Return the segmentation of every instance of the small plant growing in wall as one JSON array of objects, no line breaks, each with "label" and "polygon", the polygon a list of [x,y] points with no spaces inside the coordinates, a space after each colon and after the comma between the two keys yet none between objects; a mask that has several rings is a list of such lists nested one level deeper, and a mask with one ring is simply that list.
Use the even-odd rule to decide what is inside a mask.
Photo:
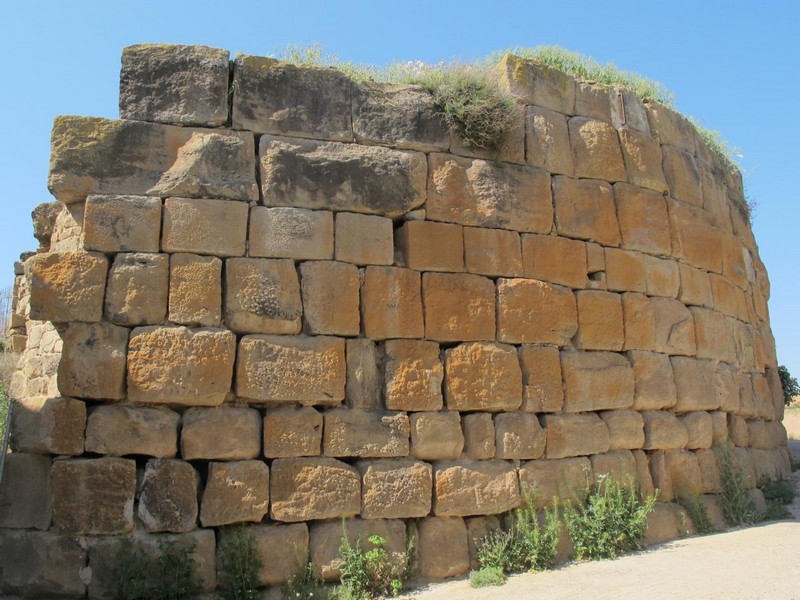
[{"label": "small plant growing in wall", "polygon": [[259,574],[262,564],[252,535],[243,525],[236,525],[225,528],[220,532],[221,536],[219,551],[222,568],[219,580],[220,586],[220,596],[226,600],[254,600],[259,597],[258,587],[260,586]]}]

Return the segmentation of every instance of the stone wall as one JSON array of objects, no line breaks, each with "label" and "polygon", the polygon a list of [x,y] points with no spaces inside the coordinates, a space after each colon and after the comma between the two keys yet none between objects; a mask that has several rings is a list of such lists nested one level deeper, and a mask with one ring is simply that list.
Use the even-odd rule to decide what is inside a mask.
[{"label": "stone wall", "polygon": [[474,539],[532,489],[542,507],[602,475],[636,480],[644,492],[660,491],[647,540],[654,543],[692,531],[674,498],[701,494],[716,518],[719,472],[711,445],[729,439],[757,500],[759,482],[789,472],[781,392],[767,309],[769,283],[748,223],[741,181],[705,144],[686,119],[656,103],[644,104],[624,90],[579,81],[540,65],[508,55],[496,69],[501,84],[516,98],[515,127],[500,153],[471,150],[446,126],[427,92],[414,86],[357,84],[336,70],[296,66],[204,47],[136,46],[123,51],[119,120],[66,116],[54,121],[49,187],[60,204],[44,205],[33,214],[41,246],[20,271],[14,326],[27,328],[26,347],[14,387],[13,445],[0,497],[0,588],[5,593],[101,598],[107,557],[124,538],[152,551],[163,538],[193,545],[198,580],[206,593],[216,587],[220,527],[247,522],[263,559],[262,584],[277,587],[311,559],[319,576],[335,580],[343,517],[351,537],[380,532],[396,550],[415,534],[421,576],[439,579],[464,573],[475,563]]}]

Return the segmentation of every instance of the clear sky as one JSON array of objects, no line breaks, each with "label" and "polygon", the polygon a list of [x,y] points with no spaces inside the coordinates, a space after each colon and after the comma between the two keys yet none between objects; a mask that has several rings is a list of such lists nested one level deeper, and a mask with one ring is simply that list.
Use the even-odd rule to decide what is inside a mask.
[{"label": "clear sky", "polygon": [[0,178],[4,195],[0,257],[0,287],[12,283],[12,264],[21,251],[35,248],[29,214],[36,204],[52,200],[46,188],[50,127],[56,114],[73,114],[116,118],[120,56],[123,46],[146,42],[202,44],[253,54],[271,54],[291,44],[320,44],[325,51],[346,60],[382,65],[395,60],[474,60],[508,47],[556,44],[660,81],[675,93],[678,109],[719,132],[742,152],[747,194],[758,204],[753,228],[772,283],[770,308],[779,361],[800,377],[800,319],[795,313],[794,297],[800,293],[796,265],[800,215],[794,169],[798,168],[797,142],[800,138],[800,85],[798,32],[800,1],[674,0],[667,2],[573,0],[569,1],[379,0],[188,1],[178,0],[111,2],[73,0],[13,2],[4,0],[0,28],[0,55],[6,56],[0,90]]}]

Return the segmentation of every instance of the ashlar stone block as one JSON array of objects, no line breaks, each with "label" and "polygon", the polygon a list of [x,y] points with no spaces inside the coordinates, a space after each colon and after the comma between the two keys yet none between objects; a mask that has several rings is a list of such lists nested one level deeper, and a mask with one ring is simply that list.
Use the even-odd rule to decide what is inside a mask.
[{"label": "ashlar stone block", "polygon": [[334,248],[334,230],[333,213],[326,211],[315,211],[301,208],[283,207],[267,207],[257,206],[250,209],[249,236],[249,255],[253,257],[288,258],[299,260],[324,260],[333,258]]},{"label": "ashlar stone block", "polygon": [[443,342],[493,340],[496,332],[495,285],[490,279],[471,274],[425,273],[422,278],[423,303],[425,314],[425,338]]},{"label": "ashlar stone block", "polygon": [[366,337],[376,340],[391,338],[420,338],[424,336],[423,309],[421,291],[421,273],[412,270],[393,267],[369,266],[366,270],[362,285],[361,298],[362,322]]},{"label": "ashlar stone block", "polygon": [[609,430],[610,444],[609,451],[621,450],[633,450],[642,448],[645,440],[644,429],[644,421],[642,415],[638,412],[634,410],[616,410],[612,411],[605,411],[600,414],[601,419],[605,422]]},{"label": "ashlar stone block", "polygon": [[560,235],[597,242],[605,246],[619,246],[621,241],[619,224],[617,219],[612,186],[606,182],[593,179],[575,179],[558,175],[553,182],[556,226]]},{"label": "ashlar stone block", "polygon": [[264,456],[270,458],[312,456],[317,456],[321,454],[323,423],[323,415],[311,407],[286,407],[267,410],[263,423],[263,438]]},{"label": "ashlar stone block", "polygon": [[140,486],[137,515],[148,531],[167,531],[177,533],[189,532],[195,528],[198,514],[197,502],[199,483],[199,475],[189,463],[173,459],[155,459],[147,462]]},{"label": "ashlar stone block", "polygon": [[183,253],[175,253],[170,256],[169,292],[169,304],[168,317],[171,322],[188,326],[217,327],[221,324],[222,302],[222,262],[218,257],[196,255]]},{"label": "ashlar stone block", "polygon": [[496,68],[500,87],[526,104],[541,106],[566,115],[574,115],[576,92],[576,84],[574,78],[556,69],[532,60],[527,59],[507,53],[501,60]]},{"label": "ashlar stone block", "polygon": [[524,276],[530,278],[549,282],[579,289],[587,287],[588,283],[587,277],[588,269],[586,244],[580,241],[553,235],[524,234],[522,238],[522,260]]},{"label": "ashlar stone block", "polygon": [[526,462],[521,465],[519,471],[520,483],[524,492],[532,495],[536,509],[550,508],[556,500],[562,505],[565,501],[571,501],[579,497],[584,490],[589,488],[594,479],[590,459],[585,457],[538,460]]},{"label": "ashlar stone block", "polygon": [[497,414],[494,418],[494,422],[496,434],[496,458],[522,460],[542,458],[545,450],[546,434],[540,425],[536,415],[524,412],[506,412]]},{"label": "ashlar stone block", "polygon": [[129,455],[141,455],[162,458],[174,457],[177,452],[177,432],[180,419],[179,414],[163,407],[145,407],[129,405],[100,405],[91,408],[87,419],[85,448],[87,452],[106,455],[122,456]]},{"label": "ashlar stone block", "polygon": [[676,401],[676,391],[671,362],[668,355],[641,351],[630,351],[628,355],[634,371],[634,399],[633,408],[638,411],[649,410],[657,410],[674,407]]},{"label": "ashlar stone block", "polygon": [[434,468],[434,485],[435,489],[434,512],[437,516],[465,516],[503,513],[518,506],[521,502],[518,478],[513,465],[503,460],[489,460],[473,462],[447,462],[437,463]]},{"label": "ashlar stone block", "polygon": [[429,221],[412,221],[404,222],[398,229],[395,234],[396,245],[401,265],[415,270],[426,271],[459,272],[464,271],[464,247],[462,227],[454,224]]},{"label": "ashlar stone block", "polygon": [[432,498],[432,467],[427,463],[410,459],[391,459],[375,461],[362,461],[357,464],[362,480],[362,501],[361,516],[365,519],[386,519],[421,518],[430,514]]},{"label": "ashlar stone block", "polygon": [[574,160],[574,173],[576,177],[598,179],[610,182],[624,181],[628,179],[617,130],[610,124],[599,120],[580,117],[572,117],[568,121],[569,134]]},{"label": "ashlar stone block", "polygon": [[204,528],[243,522],[260,522],[267,513],[269,503],[270,481],[269,467],[263,462],[254,460],[227,462],[209,462],[207,483],[203,492],[200,513],[200,521]]},{"label": "ashlar stone block", "polygon": [[514,347],[502,344],[477,342],[462,344],[445,352],[445,399],[448,409],[461,411],[480,410],[492,412],[507,410],[516,410],[520,407],[522,399],[522,374]]},{"label": "ashlar stone block", "polygon": [[643,450],[667,450],[685,448],[688,442],[688,432],[685,425],[673,414],[667,411],[643,411],[645,439]]},{"label": "ashlar stone block", "polygon": [[599,482],[604,477],[623,485],[628,485],[635,484],[637,475],[636,462],[632,453],[628,450],[617,450],[602,454],[593,455],[590,459],[595,477]]},{"label": "ashlar stone block", "polygon": [[560,412],[564,399],[560,353],[557,347],[526,345],[520,347],[518,351],[523,379],[523,399],[521,410],[534,413],[547,412]]},{"label": "ashlar stone block", "polygon": [[614,194],[623,248],[634,250],[656,255],[671,255],[671,241],[667,205],[662,194],[633,185],[617,182],[614,186]]},{"label": "ashlar stone block", "polygon": [[385,377],[384,391],[386,408],[390,410],[405,410],[409,411],[440,410],[443,404],[442,384],[444,375],[443,365],[440,359],[438,343],[419,340],[388,340],[385,344],[385,361],[384,365]]},{"label": "ashlar stone block", "polygon": [[411,455],[416,458],[428,461],[455,459],[459,458],[465,445],[465,441],[461,426],[461,419],[458,412],[447,411],[445,412],[420,412],[414,413],[410,416],[411,434]]},{"label": "ashlar stone block", "polygon": [[647,292],[647,268],[645,255],[637,252],[613,248],[605,248],[606,283],[608,290],[623,292]]},{"label": "ashlar stone block", "polygon": [[652,302],[655,310],[655,350],[666,354],[693,356],[696,352],[696,344],[694,322],[691,312],[680,301],[666,298],[653,298]]},{"label": "ashlar stone block", "polygon": [[714,410],[720,407],[720,399],[717,386],[724,382],[719,381],[714,362],[705,360],[698,360],[686,357],[675,356],[670,359],[672,365],[675,383],[677,400],[673,411],[680,413],[701,410]]},{"label": "ashlar stone block", "polygon": [[707,412],[703,411],[695,411],[681,415],[679,418],[686,428],[689,436],[686,447],[688,450],[707,449],[711,448],[713,440],[713,424],[711,415]]},{"label": "ashlar stone block", "polygon": [[186,460],[238,460],[256,458],[261,454],[261,442],[262,420],[258,411],[250,408],[224,406],[215,408],[190,408],[183,414],[181,436],[181,455]]},{"label": "ashlar stone block", "polygon": [[4,507],[0,514],[0,527],[17,529],[32,528],[44,530],[49,528],[52,514],[51,473],[52,458],[45,456],[16,452],[12,452],[5,457],[3,479],[0,488],[0,506]]},{"label": "ashlar stone block", "polygon": [[177,197],[166,198],[163,210],[162,250],[169,253],[182,252],[226,257],[231,256],[243,256],[245,252],[247,233],[248,209],[247,203],[216,199],[196,199]]},{"label": "ashlar stone block", "polygon": [[565,115],[539,106],[528,106],[526,114],[526,157],[528,164],[541,168],[552,173],[573,176],[573,158],[569,138],[569,132]]},{"label": "ashlar stone block", "polygon": [[70,323],[62,332],[63,348],[57,376],[59,389],[64,395],[92,399],[119,400],[125,397],[125,378],[126,360],[129,330],[109,323]]},{"label": "ashlar stone block", "polygon": [[359,514],[361,501],[361,480],[359,472],[354,467],[333,458],[277,458],[272,463],[272,475],[270,483],[270,492],[271,498],[270,519],[286,522],[296,522],[314,519],[339,519]]},{"label": "ashlar stone block", "polygon": [[634,372],[626,358],[619,354],[608,352],[592,352],[564,351],[561,356],[565,387],[564,408],[565,412],[579,412],[609,409],[625,409],[632,406],[634,394]]},{"label": "ashlar stone block", "polygon": [[607,452],[610,446],[610,440],[608,426],[595,413],[571,414],[544,415],[542,419],[547,434],[546,449],[546,459],[567,458],[577,456],[582,456]]},{"label": "ashlar stone block", "polygon": [[300,264],[301,290],[303,305],[304,325],[308,333],[353,336],[358,335],[360,330],[360,314],[359,310],[360,278],[358,268],[354,265],[333,261],[311,261]]},{"label": "ashlar stone block", "polygon": [[301,574],[303,567],[308,563],[309,547],[309,534],[307,525],[303,523],[298,524],[251,526],[246,530],[253,535],[255,549],[260,559],[261,565],[258,576],[259,582],[266,586],[275,586],[280,585]]},{"label": "ashlar stone block", "polygon": [[102,254],[78,252],[49,252],[35,255],[26,262],[26,272],[28,276],[30,297],[29,302],[30,310],[29,319],[57,322],[99,322],[102,316],[108,261]]},{"label": "ashlar stone block", "polygon": [[577,316],[577,305],[573,292],[566,288],[531,279],[498,279],[497,289],[498,341],[510,343],[538,343],[564,346],[569,342],[578,329]]},{"label": "ashlar stone block", "polygon": [[409,439],[410,429],[408,416],[404,413],[383,413],[345,408],[336,408],[324,413],[323,452],[326,457],[350,457],[373,458],[404,457],[409,455]]},{"label": "ashlar stone block", "polygon": [[10,421],[10,444],[13,452],[28,452],[38,454],[50,454],[66,456],[81,455],[84,451],[84,433],[86,426],[86,403],[71,398],[34,396],[18,398]]},{"label": "ashlar stone block", "polygon": [[464,441],[464,447],[463,452],[466,457],[475,460],[482,460],[494,458],[496,450],[496,437],[494,424],[491,413],[470,413],[464,415],[462,418]]},{"label": "ashlar stone block", "polygon": [[345,397],[346,404],[351,408],[376,409],[381,407],[382,393],[384,382],[384,376],[382,363],[383,359],[382,352],[374,341],[364,338],[350,338],[345,341],[346,345],[346,359],[347,367]]},{"label": "ashlar stone block", "polygon": [[713,307],[713,299],[709,276],[706,272],[679,262],[680,288],[678,299],[688,306],[693,305],[707,307]]},{"label": "ashlar stone block", "polygon": [[698,206],[703,205],[701,176],[693,156],[682,149],[665,144],[662,148],[663,158],[663,168],[672,198]]},{"label": "ashlar stone block", "polygon": [[463,519],[459,517],[446,517],[436,516],[420,520],[417,525],[418,537],[418,562],[421,576],[433,579],[440,579],[457,576],[465,573],[470,569],[467,529]]},{"label": "ashlar stone block", "polygon": [[162,204],[160,199],[146,196],[102,195],[91,195],[86,200],[82,234],[84,249],[107,253],[122,252],[149,252],[154,253],[159,252]]},{"label": "ashlar stone block", "polygon": [[381,216],[344,212],[336,213],[335,222],[335,260],[361,265],[392,265],[394,258],[393,225],[391,219]]},{"label": "ashlar stone block", "polygon": [[105,315],[108,320],[116,324],[131,327],[146,325],[156,325],[164,323],[167,313],[169,281],[169,256],[165,254],[121,253],[116,255],[110,270],[105,298]]},{"label": "ashlar stone block", "polygon": [[523,267],[520,240],[520,235],[516,232],[499,229],[464,227],[463,231],[464,245],[464,256],[467,272],[489,276],[517,277],[522,275]]},{"label": "ashlar stone block", "polygon": [[578,348],[590,350],[621,350],[624,344],[625,330],[624,332],[622,297],[618,294],[597,290],[580,290],[576,294],[578,313],[578,331],[574,342]]},{"label": "ashlar stone block", "polygon": [[662,167],[662,152],[659,143],[649,133],[635,130],[629,127],[623,127],[618,130],[626,169],[630,183],[640,187],[649,189],[661,194],[667,192],[668,188]]}]

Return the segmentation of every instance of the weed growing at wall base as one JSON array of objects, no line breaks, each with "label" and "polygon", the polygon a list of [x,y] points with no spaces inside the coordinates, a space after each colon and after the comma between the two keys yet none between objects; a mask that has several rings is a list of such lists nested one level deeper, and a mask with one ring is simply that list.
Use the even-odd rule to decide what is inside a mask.
[{"label": "weed growing at wall base", "polygon": [[715,450],[720,471],[722,488],[718,495],[720,499],[725,520],[730,524],[736,526],[753,524],[756,520],[756,508],[745,481],[741,468],[738,463],[731,443],[727,442],[716,446]]},{"label": "weed growing at wall base", "polygon": [[357,544],[351,545],[345,532],[340,545],[339,556],[342,563],[341,570],[341,584],[332,591],[329,597],[333,600],[363,600],[397,595],[401,592],[410,573],[414,553],[413,538],[408,538],[406,551],[402,556],[390,555],[386,548],[387,539],[377,535],[370,536],[368,540],[372,547],[364,552]]},{"label": "weed growing at wall base", "polygon": [[261,561],[255,545],[255,541],[251,533],[242,524],[225,528],[220,531],[220,544],[219,551],[223,569],[220,576],[220,596],[226,600],[254,600],[259,597],[259,572],[261,568]]}]

